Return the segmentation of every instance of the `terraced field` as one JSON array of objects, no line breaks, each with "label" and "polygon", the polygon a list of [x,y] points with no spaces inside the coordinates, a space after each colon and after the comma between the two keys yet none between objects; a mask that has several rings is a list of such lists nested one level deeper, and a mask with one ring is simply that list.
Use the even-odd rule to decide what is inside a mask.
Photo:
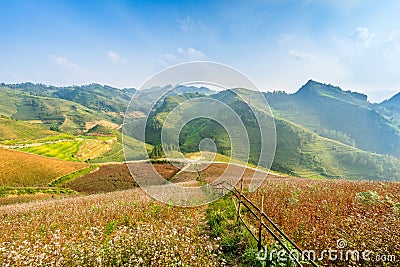
[{"label": "terraced field", "polygon": [[[102,155],[90,161],[92,163],[98,163],[117,162],[121,162],[125,161],[125,157],[124,152],[127,153],[129,160],[140,160],[145,158],[146,156],[143,151],[143,143],[133,138],[128,136],[124,136],[124,141],[125,147],[123,146],[122,141],[122,137],[119,132],[115,132],[117,140],[117,142],[114,142],[111,149],[107,151]],[[149,154],[152,149],[152,145],[145,144],[147,152]]]},{"label": "terraced field", "polygon": [[77,140],[73,141],[69,141],[42,145],[33,147],[21,148],[20,150],[22,151],[36,154],[60,159],[68,161],[79,161],[77,154],[80,148],[84,141],[82,140]]},{"label": "terraced field", "polygon": [[116,162],[122,162],[125,160],[123,152],[123,147],[122,143],[118,141],[113,143],[110,150],[107,151],[103,154],[96,158],[92,160],[89,161],[92,163],[97,163]]},{"label": "terraced field", "polygon": [[0,149],[0,173],[0,186],[26,187],[29,186],[47,186],[48,183],[54,179],[85,167],[88,164],[75,162],[68,162],[52,158],[45,157],[14,150]]},{"label": "terraced field", "polygon": [[88,140],[84,140],[83,144],[80,146],[79,150],[76,155],[76,158],[80,160],[81,161],[85,161],[97,158],[101,156],[108,151],[112,149],[113,146],[113,142],[117,141],[116,140],[112,140],[90,139],[86,139]]}]

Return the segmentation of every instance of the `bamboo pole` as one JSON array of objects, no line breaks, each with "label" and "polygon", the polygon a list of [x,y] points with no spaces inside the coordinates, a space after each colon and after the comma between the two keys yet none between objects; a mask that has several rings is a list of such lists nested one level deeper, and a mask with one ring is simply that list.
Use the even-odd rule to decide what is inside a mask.
[{"label": "bamboo pole", "polygon": [[259,217],[259,221],[258,238],[258,251],[261,251],[262,249],[262,236],[263,218],[263,210],[264,198],[264,194],[262,194],[261,199],[261,203]]},{"label": "bamboo pole", "polygon": [[242,175],[240,182],[240,189],[239,194],[238,205],[237,216],[237,220],[240,216],[240,212],[242,199],[243,183],[243,177]]}]

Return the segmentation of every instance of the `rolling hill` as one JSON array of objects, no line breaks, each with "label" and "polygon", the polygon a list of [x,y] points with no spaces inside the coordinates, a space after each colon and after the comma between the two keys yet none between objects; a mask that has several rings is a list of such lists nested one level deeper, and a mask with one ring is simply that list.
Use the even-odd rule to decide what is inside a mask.
[{"label": "rolling hill", "polygon": [[4,115],[18,120],[29,121],[41,124],[49,128],[53,126],[65,132],[76,134],[82,133],[85,129],[86,122],[104,120],[115,122],[122,122],[122,117],[115,117],[109,114],[92,110],[78,103],[63,99],[45,96],[37,96],[26,92],[22,92],[8,87],[2,87],[0,90],[0,115]]},{"label": "rolling hill", "polygon": [[27,82],[29,83],[13,84],[1,84],[3,88],[11,89],[15,93],[27,94],[33,96],[56,98],[72,101],[95,111],[110,112],[120,113],[125,112],[126,106],[132,96],[137,91],[133,88],[119,89],[109,86],[92,83],[93,84],[78,86],[71,86],[61,87],[49,86],[42,84],[35,84]]},{"label": "rolling hill", "polygon": [[[295,175],[311,177],[333,177],[395,180],[399,178],[400,169],[398,160],[385,154],[400,157],[400,114],[397,108],[399,95],[380,104],[369,103],[366,95],[344,90],[338,87],[310,80],[295,93],[274,92],[264,93],[274,113],[277,133],[277,149],[273,169]],[[2,117],[0,121],[1,132],[0,139],[4,140],[29,138],[36,139],[47,138],[57,133],[46,129],[51,129],[77,135],[84,133],[95,136],[114,135],[117,139],[94,158],[86,159],[91,162],[124,161],[121,133],[96,124],[97,121],[109,122],[117,126],[122,123],[123,114],[132,95],[136,94],[133,104],[127,112],[140,121],[139,113],[151,110],[145,141],[149,144],[148,151],[160,144],[160,130],[167,114],[177,105],[188,99],[209,96],[226,104],[239,114],[251,136],[250,151],[250,162],[257,163],[260,153],[260,132],[256,124],[254,115],[245,102],[233,92],[240,90],[249,97],[253,92],[245,89],[236,89],[217,93],[204,87],[180,86],[168,92],[173,86],[154,87],[136,92],[133,88],[121,89],[95,84],[80,86],[57,87],[38,84],[25,83],[12,85],[0,84],[0,114],[14,119]],[[231,156],[230,141],[226,132],[220,124],[201,118],[192,121],[183,127],[180,137],[180,146],[184,153],[197,152],[200,139],[211,138],[216,144],[218,153]],[[127,147],[134,155],[143,137],[126,135]],[[256,107],[256,112],[267,120],[269,114],[254,100],[251,105]],[[51,151],[35,151],[32,147],[28,151],[51,156]],[[76,154],[82,144],[78,144],[72,152]],[[165,93],[153,108],[152,103]],[[30,121],[38,125],[28,124],[22,121]],[[87,147],[96,145],[87,141]],[[65,156],[70,160],[74,160],[69,154]],[[135,159],[144,156],[139,154]]]},{"label": "rolling hill", "polygon": [[[278,171],[299,176],[314,177],[358,179],[385,180],[400,180],[400,163],[395,157],[368,152],[319,135],[300,125],[285,119],[275,117],[277,136],[277,146],[272,169]],[[205,138],[213,139],[217,146],[217,152],[230,156],[231,147],[226,131],[217,123],[211,120],[200,118],[192,121],[183,127],[180,137],[180,148],[185,153],[198,151],[199,141]],[[250,163],[257,163],[259,156],[258,148],[260,144],[259,132],[253,116],[246,103],[230,91],[224,91],[211,96],[230,106],[241,117],[250,136],[250,140],[254,140],[250,144]],[[187,94],[185,95],[167,97],[162,104],[152,113],[147,126],[146,141],[153,145],[160,145],[160,130],[167,113],[187,98],[203,97],[199,95]]]},{"label": "rolling hill", "polygon": [[[86,130],[86,123],[102,120],[118,124],[121,124],[130,100],[136,92],[138,96],[135,100],[133,114],[141,111],[150,107],[148,106],[163,93],[173,88],[172,86],[158,87],[158,86],[137,92],[135,88],[118,89],[110,86],[95,84],[76,86],[57,87],[40,84],[28,83],[17,84],[0,84],[0,114],[9,117],[20,120],[42,123],[47,127],[53,126],[53,127],[72,134],[80,134]],[[213,91],[203,87],[201,88],[190,86],[178,86],[166,95],[173,95],[191,92],[198,92],[209,94]]]},{"label": "rolling hill", "polygon": [[44,138],[58,134],[57,132],[46,129],[37,125],[35,125],[14,119],[1,115],[0,118],[0,142],[5,141],[11,141],[9,140],[17,141],[15,140],[22,141],[31,140]]},{"label": "rolling hill", "polygon": [[298,124],[322,136],[339,141],[364,150],[384,154],[390,154],[400,158],[400,124],[396,123],[389,117],[386,110],[382,106],[371,103],[367,101],[367,96],[356,92],[344,91],[338,87],[327,84],[320,83],[310,80],[294,94],[289,94],[282,92],[264,93],[276,116]]}]

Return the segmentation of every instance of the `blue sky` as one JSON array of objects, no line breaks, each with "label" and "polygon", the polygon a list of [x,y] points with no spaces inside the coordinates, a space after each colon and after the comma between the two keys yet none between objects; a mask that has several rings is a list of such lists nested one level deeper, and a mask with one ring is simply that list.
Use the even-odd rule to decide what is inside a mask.
[{"label": "blue sky", "polygon": [[280,1],[276,0],[254,1],[43,1],[0,1],[0,61],[0,82],[13,83],[28,81],[57,85],[85,84],[94,82],[120,87],[137,87],[152,75],[166,67],[186,61],[197,60],[213,61],[229,65],[241,71],[248,76],[263,90],[283,90],[294,92],[309,79],[338,85],[343,88],[366,93],[375,101],[391,96],[400,90],[400,1],[389,1],[349,0],[345,1],[323,0]]}]

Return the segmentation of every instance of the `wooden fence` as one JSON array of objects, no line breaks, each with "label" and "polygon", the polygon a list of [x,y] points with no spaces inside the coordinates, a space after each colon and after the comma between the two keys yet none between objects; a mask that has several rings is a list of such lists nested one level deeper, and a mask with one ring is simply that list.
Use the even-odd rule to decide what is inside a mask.
[{"label": "wooden fence", "polygon": [[[240,220],[256,241],[259,253],[263,248],[263,232],[266,230],[283,248],[289,255],[293,255],[293,251],[298,253],[302,256],[302,260],[313,266],[319,266],[311,259],[309,254],[304,254],[302,250],[267,216],[264,212],[263,208],[264,204],[264,195],[262,195],[259,207],[246,197],[243,193],[243,177],[239,183],[239,188],[236,187],[226,182],[222,182],[217,184],[213,184],[212,187],[217,190],[221,190],[223,195],[226,190],[230,191],[238,203],[234,202],[237,210],[237,220]],[[250,215],[251,222],[255,223],[256,234],[250,227],[241,214],[242,209],[247,210]],[[296,256],[292,256],[291,259],[299,266],[303,266],[302,262]],[[286,246],[285,241],[291,244],[294,249],[291,250]]]}]

